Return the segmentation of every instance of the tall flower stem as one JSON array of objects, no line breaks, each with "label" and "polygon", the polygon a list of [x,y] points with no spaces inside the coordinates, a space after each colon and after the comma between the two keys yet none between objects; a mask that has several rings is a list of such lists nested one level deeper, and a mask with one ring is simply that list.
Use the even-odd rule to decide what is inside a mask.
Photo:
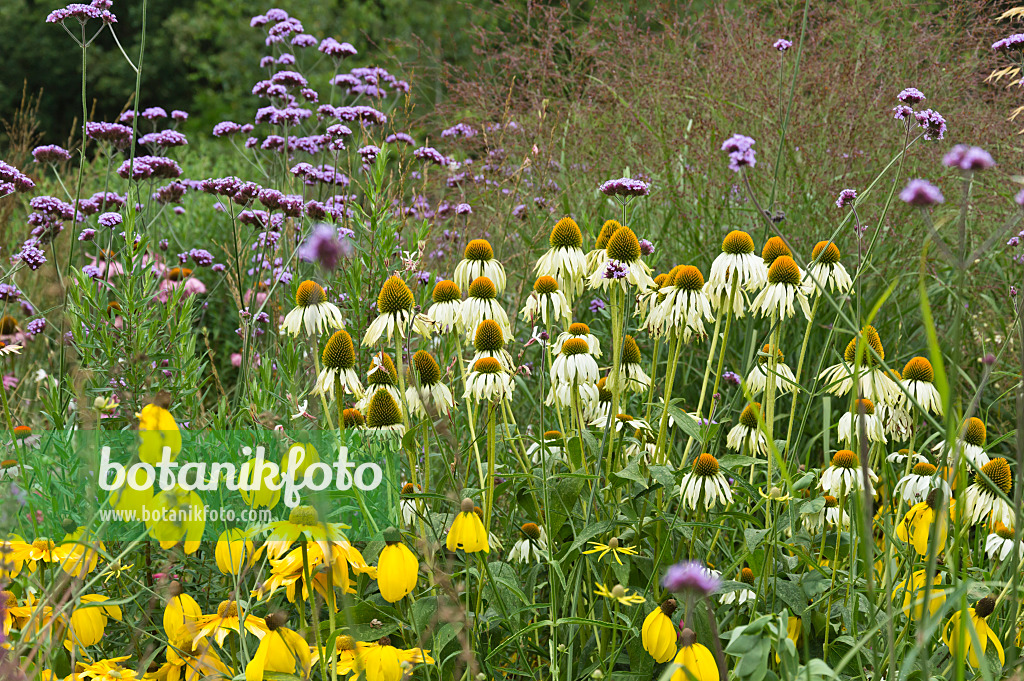
[{"label": "tall flower stem", "polygon": [[[655,343],[652,355],[651,369],[650,373],[651,379],[651,384],[648,393],[647,403],[645,417],[645,421],[649,423],[651,415],[655,389],[658,364],[661,346],[661,336],[655,337]],[[666,380],[668,380],[668,373],[670,369],[674,374],[674,364],[670,363],[672,354],[670,349],[668,358],[669,363],[666,369]],[[666,395],[670,389],[666,386]],[[671,345],[671,338],[669,341]]]},{"label": "tall flower stem", "polygon": [[480,450],[475,431],[475,425],[471,398],[466,392],[467,384],[467,377],[465,365],[460,348],[458,353],[457,362],[459,366],[461,374],[466,408],[467,422],[473,447],[477,471],[481,487],[485,479],[483,473]]},{"label": "tall flower stem", "polygon": [[[811,314],[806,326],[795,374],[795,383],[799,386],[802,374],[802,370],[805,359],[814,320],[823,294],[819,293],[815,298],[814,302],[811,309]],[[793,396],[791,410],[786,435],[786,442],[784,454],[784,460],[788,457],[789,445],[792,434],[798,402],[799,388],[791,392]]]},{"label": "tall flower stem", "polygon": [[[765,419],[766,437],[768,441],[769,455],[767,459],[767,478],[766,485],[769,490],[772,484],[775,453],[774,437],[775,405],[777,386],[778,351],[782,322],[777,313],[772,314],[772,332],[769,345],[768,374],[766,378],[765,397]],[[766,504],[766,509],[770,509],[771,504]],[[765,512],[770,516],[770,510]]]},{"label": "tall flower stem", "polygon": [[612,391],[612,418],[620,412],[620,404],[621,388],[619,381],[623,331],[622,326],[622,300],[623,292],[620,286],[616,282],[611,289],[610,302],[612,322],[612,334],[613,346],[611,356],[610,382]]},{"label": "tall flower stem", "polygon": [[[676,366],[681,345],[681,336],[673,329],[669,337],[669,345],[668,364],[666,370],[664,400],[663,410],[661,415],[658,436],[656,442],[655,459],[660,460],[659,455],[663,455],[667,449],[666,440],[669,414],[668,409],[672,396]],[[648,409],[648,419],[650,412],[650,403]],[[654,383],[652,377],[652,393]]]},{"label": "tall flower stem", "polygon": [[487,458],[488,465],[487,472],[487,492],[484,523],[488,533],[490,533],[494,499],[495,477],[495,435],[496,413],[496,404],[490,401],[487,405],[487,427],[486,436]]}]

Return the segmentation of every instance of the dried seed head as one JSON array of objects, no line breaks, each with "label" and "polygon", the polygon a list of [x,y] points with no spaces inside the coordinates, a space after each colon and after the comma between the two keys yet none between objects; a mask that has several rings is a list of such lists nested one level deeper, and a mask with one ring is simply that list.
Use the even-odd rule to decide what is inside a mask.
[{"label": "dried seed head", "polygon": [[679,642],[682,647],[692,647],[696,642],[696,635],[691,628],[683,628],[679,637]]},{"label": "dried seed head", "polygon": [[267,627],[270,631],[274,631],[277,629],[282,627],[287,623],[288,617],[287,613],[280,611],[275,611],[266,617],[265,620]]},{"label": "dried seed head", "polygon": [[661,610],[666,616],[671,617],[676,610],[678,606],[676,599],[671,598],[664,601],[660,606]]},{"label": "dried seed head", "polygon": [[992,614],[995,608],[995,599],[991,596],[987,596],[976,602],[974,609],[977,616],[981,618],[985,618]]},{"label": "dried seed head", "polygon": [[468,498],[464,498],[461,503],[460,509],[462,513],[470,513],[474,511],[474,504],[473,500]]}]

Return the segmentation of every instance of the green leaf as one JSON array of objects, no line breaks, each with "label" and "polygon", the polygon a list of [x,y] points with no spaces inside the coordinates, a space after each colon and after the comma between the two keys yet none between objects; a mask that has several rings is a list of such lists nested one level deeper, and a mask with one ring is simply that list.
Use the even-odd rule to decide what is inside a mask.
[{"label": "green leaf", "polygon": [[647,487],[647,480],[640,470],[638,462],[634,460],[624,468],[617,472],[613,473],[613,477],[618,478],[623,481],[630,481],[635,482],[646,489]]},{"label": "green leaf", "polygon": [[764,530],[752,528],[747,528],[744,532],[744,537],[748,551],[753,552],[760,548],[761,548],[764,537],[768,535],[769,530],[765,529]]}]

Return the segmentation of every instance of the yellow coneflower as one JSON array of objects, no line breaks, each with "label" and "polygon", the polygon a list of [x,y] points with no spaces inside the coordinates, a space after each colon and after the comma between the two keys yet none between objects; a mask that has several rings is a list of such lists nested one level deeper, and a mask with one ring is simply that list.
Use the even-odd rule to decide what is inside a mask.
[{"label": "yellow coneflower", "polygon": [[[771,353],[771,346],[766,343],[758,355],[755,364],[746,377],[745,383],[751,395],[755,396],[764,390],[767,384],[768,366]],[[791,369],[785,362],[785,358],[781,350],[776,350],[776,389],[782,392],[796,393],[800,388]]]},{"label": "yellow coneflower", "polygon": [[433,289],[432,296],[433,303],[428,310],[427,316],[433,321],[438,332],[444,334],[461,327],[461,309],[462,305],[461,290],[453,281],[447,280],[437,281]]},{"label": "yellow coneflower", "polygon": [[859,355],[860,372],[856,379],[859,384],[859,393],[861,397],[871,400],[876,404],[883,403],[890,405],[896,404],[902,394],[890,374],[877,363],[869,348],[883,361],[885,357],[884,349],[877,331],[872,325],[866,325],[860,334],[849,342],[844,351],[843,361],[824,369],[818,378],[826,382],[826,392],[841,396],[846,395],[853,387],[855,379],[855,369]]},{"label": "yellow coneflower", "polygon": [[768,268],[781,256],[792,257],[792,252],[781,237],[777,236],[772,236],[764,244],[761,254],[764,265]]},{"label": "yellow coneflower", "polygon": [[400,405],[386,389],[378,388],[371,397],[366,409],[366,429],[377,431],[393,431],[404,435],[405,428]]},{"label": "yellow coneflower", "polygon": [[606,555],[610,554],[620,566],[623,564],[620,556],[634,556],[639,555],[635,549],[621,545],[619,540],[616,536],[609,539],[607,544],[592,541],[587,543],[593,547],[582,552],[584,555],[597,554],[597,560],[602,560]]},{"label": "yellow coneflower", "polygon": [[[972,668],[980,667],[978,649],[980,646],[980,656],[984,656],[989,644],[994,646],[1001,664],[1005,664],[1005,654],[999,637],[987,622],[987,618],[994,611],[996,603],[992,596],[988,596],[978,601],[974,606],[967,609],[966,618],[960,610],[954,613],[943,629],[942,639],[950,649],[954,657],[957,655],[957,647],[962,639],[966,648],[966,659]],[[964,618],[966,621],[967,631],[961,631],[965,625]],[[976,647],[975,637],[978,643]]]},{"label": "yellow coneflower", "polygon": [[[986,539],[985,549],[989,559],[1003,561],[1010,555],[1013,550],[1014,544],[1014,529],[1001,522],[997,522],[993,530]],[[1018,542],[1017,546],[1020,559],[1024,561],[1024,543]]]},{"label": "yellow coneflower", "polygon": [[[619,379],[622,383],[622,391],[627,392],[639,393],[646,392],[651,383],[651,378],[644,371],[641,364],[642,360],[642,355],[635,339],[632,335],[626,334],[623,338],[619,375]],[[608,385],[608,389],[614,389],[614,385]],[[594,380],[596,383],[596,374]]]},{"label": "yellow coneflower", "polygon": [[925,499],[932,489],[939,488],[949,497],[950,489],[948,484],[941,476],[935,466],[926,461],[921,461],[913,465],[910,473],[900,479],[894,488],[894,494],[899,495],[908,503],[915,504]]},{"label": "yellow coneflower", "polygon": [[758,420],[762,405],[758,402],[751,402],[741,413],[737,423],[727,434],[727,447],[740,452],[745,448],[752,454],[766,454],[768,450],[768,445],[766,436],[759,426]]},{"label": "yellow coneflower", "polygon": [[859,437],[862,422],[868,442],[878,442],[885,443],[886,439],[882,422],[876,415],[874,403],[868,399],[856,399],[850,410],[840,417],[838,428],[838,436],[840,443],[852,443],[855,436]]},{"label": "yellow coneflower", "polygon": [[[927,569],[921,569],[913,572],[910,577],[899,582],[894,585],[893,597],[894,601],[902,597],[902,609],[905,616],[920,620],[924,610],[924,595],[927,579]],[[942,587],[943,577],[942,573],[936,573],[933,577],[932,585],[929,589],[928,606],[930,615],[934,616],[944,603],[946,598],[944,590],[936,587]]]},{"label": "yellow coneflower", "polygon": [[712,454],[702,453],[695,459],[691,470],[683,476],[680,488],[680,495],[684,504],[692,510],[697,508],[703,502],[704,510],[709,510],[717,504],[727,505],[732,503],[733,499],[731,490],[727,480],[720,470],[718,461]]},{"label": "yellow coneflower", "polygon": [[99,552],[105,550],[104,544],[84,527],[80,527],[64,536],[62,543],[54,552],[61,565],[62,570],[69,575],[81,578],[94,571],[99,561]]},{"label": "yellow coneflower", "polygon": [[298,287],[296,293],[296,306],[285,317],[282,323],[282,328],[292,336],[297,337],[303,329],[310,336],[321,334],[331,328],[342,329],[344,322],[341,312],[334,304],[329,302],[325,290],[317,283],[310,280],[304,280]]},{"label": "yellow coneflower", "polygon": [[679,638],[680,648],[672,663],[678,667],[669,681],[717,681],[720,677],[718,666],[713,654],[707,647],[697,642],[695,633],[690,628],[683,628]]},{"label": "yellow coneflower", "polygon": [[907,362],[902,373],[902,383],[906,390],[925,411],[939,415],[943,414],[941,396],[934,385],[934,371],[930,361],[923,357],[915,357]]},{"label": "yellow coneflower", "polygon": [[173,645],[169,645],[166,650],[167,662],[159,667],[155,672],[147,673],[143,679],[164,679],[168,681],[191,681],[208,678],[229,678],[233,677],[233,672],[220,658],[212,646],[204,641],[195,642],[187,640]]},{"label": "yellow coneflower", "polygon": [[938,533],[935,539],[936,552],[941,552],[945,547],[950,516],[954,511],[955,503],[942,488],[930,490],[924,500],[911,507],[896,528],[897,537],[904,542],[910,543],[920,556],[928,556],[932,527],[936,528]]},{"label": "yellow coneflower", "polygon": [[387,541],[378,558],[377,573],[377,581],[381,596],[389,603],[394,603],[400,600],[410,593],[415,587],[418,579],[419,563],[417,558],[407,546],[400,541]]},{"label": "yellow coneflower", "polygon": [[466,379],[466,386],[464,397],[473,399],[477,401],[497,401],[511,397],[514,387],[511,376],[498,360],[492,357],[485,357],[477,359]]},{"label": "yellow coneflower", "polygon": [[512,372],[514,367],[512,355],[506,349],[506,343],[510,336],[506,334],[495,320],[485,319],[479,323],[473,336],[474,356],[468,363],[471,368],[479,359],[487,357],[496,359],[506,371]]},{"label": "yellow coneflower", "polygon": [[[278,588],[286,588],[288,601],[295,602],[296,598],[309,599],[310,585],[304,581],[307,568],[314,587],[329,603],[328,593],[331,586],[339,589],[344,593],[355,593],[349,573],[364,574],[376,579],[376,568],[368,565],[360,552],[346,540],[331,542],[328,547],[331,553],[325,555],[323,546],[317,543],[306,544],[305,553],[302,546],[290,550],[280,559],[270,559],[271,573],[253,594],[260,600],[269,599]],[[301,585],[301,592],[296,588]]]},{"label": "yellow coneflower", "polygon": [[226,637],[232,632],[240,635],[242,628],[262,639],[268,630],[264,619],[243,611],[238,603],[232,599],[220,602],[216,613],[202,616],[195,623],[196,633],[192,642],[197,642],[201,639],[212,635],[219,646],[223,646]]},{"label": "yellow coneflower", "polygon": [[972,524],[993,524],[998,521],[1006,525],[1012,525],[1015,515],[1013,507],[998,495],[1000,491],[1008,497],[1012,489],[1012,472],[1006,460],[1002,458],[995,458],[981,467],[974,477],[974,482],[964,490],[964,517]]},{"label": "yellow coneflower", "polygon": [[344,429],[360,429],[365,427],[365,419],[362,413],[357,408],[347,408],[343,410]]},{"label": "yellow coneflower", "polygon": [[154,495],[150,506],[151,512],[150,520],[146,523],[151,538],[157,540],[162,548],[169,549],[180,543],[187,556],[195,553],[200,548],[205,527],[205,517],[201,512],[204,506],[202,498],[193,490],[186,490],[176,485]]},{"label": "yellow coneflower", "polygon": [[493,250],[489,242],[483,239],[473,239],[467,245],[464,252],[464,257],[456,267],[454,274],[454,281],[460,290],[467,290],[473,281],[480,277],[487,277],[493,284],[498,294],[504,290],[506,283],[506,277],[504,269],[501,263],[495,259]]},{"label": "yellow coneflower", "polygon": [[560,289],[555,277],[545,275],[538,278],[535,283],[533,289],[520,313],[524,320],[532,322],[538,319],[547,327],[550,319],[555,322],[560,320],[565,325],[570,324],[572,315],[569,303],[565,295]]},{"label": "yellow coneflower", "polygon": [[620,584],[616,584],[609,590],[607,586],[595,581],[595,595],[607,598],[614,600],[623,605],[636,605],[644,603],[646,599],[638,593],[629,593],[629,590]]},{"label": "yellow coneflower", "polygon": [[560,350],[550,369],[550,389],[544,404],[556,404],[560,407],[569,407],[573,405],[574,390],[585,404],[597,398],[596,384],[599,376],[598,364],[591,354],[587,342],[581,337],[573,337],[561,344]]},{"label": "yellow coneflower", "polygon": [[552,353],[556,355],[560,353],[562,344],[571,338],[581,338],[586,341],[590,354],[597,359],[601,359],[601,353],[599,340],[595,335],[591,333],[590,327],[586,324],[581,322],[574,322],[566,330],[559,334],[552,346]]},{"label": "yellow coneflower", "polygon": [[853,282],[847,271],[840,261],[841,256],[840,249],[832,241],[819,241],[812,250],[812,260],[805,275],[806,282],[811,285],[817,293],[821,293],[827,288],[834,292],[845,293],[852,287]]},{"label": "yellow coneflower", "polygon": [[654,282],[650,274],[650,268],[642,261],[639,240],[629,227],[621,226],[609,237],[603,258],[589,277],[589,288],[607,290],[614,284],[625,290],[628,284],[642,290],[652,287]]},{"label": "yellow coneflower", "polygon": [[353,342],[347,331],[340,329],[333,333],[326,343],[322,356],[323,367],[317,378],[315,390],[316,394],[327,394],[333,397],[336,383],[340,382],[344,392],[352,394],[361,399],[364,393],[358,375],[355,370],[355,354]]},{"label": "yellow coneflower", "polygon": [[400,338],[405,338],[406,328],[411,323],[412,330],[426,336],[432,332],[431,320],[425,315],[415,313],[415,299],[407,284],[398,275],[392,275],[386,280],[381,289],[377,301],[378,317],[370,324],[362,341],[362,346],[371,346],[377,343],[380,338],[386,334],[389,343],[392,339],[396,329]]},{"label": "yellow coneflower", "polygon": [[416,648],[405,650],[393,646],[390,637],[384,637],[374,643],[356,642],[356,661],[353,670],[362,672],[362,676],[356,677],[361,681],[364,677],[366,681],[399,681],[403,678],[406,668],[416,664],[434,664],[434,660],[429,654],[429,649]]},{"label": "yellow coneflower", "polygon": [[281,496],[282,476],[279,470],[273,476],[262,470],[250,460],[243,463],[240,470],[240,476],[241,483],[239,489],[240,494],[247,507],[251,509],[263,508],[272,509],[279,503]]},{"label": "yellow coneflower", "polygon": [[984,449],[987,437],[987,431],[985,423],[977,417],[970,417],[964,425],[961,433],[952,445],[943,440],[933,447],[933,451],[940,453],[945,452],[948,465],[955,468],[958,463],[958,456],[963,455],[979,468],[990,462],[990,458]]},{"label": "yellow coneflower", "polygon": [[219,572],[228,575],[239,575],[243,566],[253,559],[255,554],[254,544],[245,532],[238,528],[230,528],[221,534],[217,541],[215,549],[215,559]]},{"label": "yellow coneflower", "polygon": [[878,477],[872,470],[868,469],[868,481],[864,480],[858,457],[853,451],[844,449],[838,451],[833,455],[830,466],[822,473],[818,486],[829,495],[839,498],[845,498],[850,492],[864,490],[866,481],[868,496],[874,496],[874,490],[873,483],[877,483]]},{"label": "yellow coneflower", "polygon": [[492,320],[496,322],[501,330],[504,338],[511,338],[512,334],[508,315],[496,299],[497,289],[492,281],[486,277],[479,277],[470,284],[467,297],[462,303],[461,312],[462,326],[470,335],[470,339],[483,320]]},{"label": "yellow coneflower", "polygon": [[482,552],[489,553],[488,537],[480,516],[476,513],[473,501],[469,499],[462,499],[460,511],[456,516],[447,534],[446,543],[448,550],[453,551],[461,549],[468,553]]},{"label": "yellow coneflower", "polygon": [[434,409],[442,413],[446,413],[454,407],[454,400],[450,389],[441,381],[442,375],[441,370],[437,362],[431,354],[424,350],[420,350],[413,354],[412,363],[418,378],[418,386],[412,381],[406,391],[406,397],[410,413],[425,418],[427,414],[425,399],[429,397]]},{"label": "yellow coneflower", "polygon": [[748,567],[743,567],[738,576],[737,581],[741,582],[749,587],[725,593],[720,596],[719,602],[723,604],[730,604],[735,603],[741,606],[743,603],[756,601],[757,595],[753,588],[755,585],[755,577],[752,569]]},{"label": "yellow coneflower", "polygon": [[666,662],[675,655],[677,639],[676,628],[671,619],[677,607],[676,599],[668,599],[648,614],[642,625],[641,632],[641,639],[643,647],[654,659],[659,664]]},{"label": "yellow coneflower", "polygon": [[270,533],[265,542],[268,558],[277,559],[286,553],[294,542],[304,539],[317,543],[324,554],[329,554],[330,543],[348,542],[343,531],[349,527],[341,523],[332,523],[320,521],[318,513],[314,507],[300,504],[291,510],[288,519],[269,523],[262,529]]},{"label": "yellow coneflower", "polygon": [[74,609],[69,619],[69,626],[64,646],[69,650],[74,646],[93,646],[101,641],[109,618],[122,622],[122,612],[120,606],[103,604],[111,599],[106,596],[95,594],[86,594],[80,597],[80,605]]},{"label": "yellow coneflower", "polygon": [[[170,641],[176,641],[181,640],[182,631],[186,624],[197,621],[204,616],[200,607],[194,599],[183,591],[181,584],[177,581],[172,581],[169,586],[169,599],[165,607],[162,620],[164,631]],[[191,638],[194,638],[194,631]]]},{"label": "yellow coneflower", "polygon": [[509,553],[509,561],[523,563],[540,562],[545,555],[548,547],[546,533],[543,527],[531,522],[522,525],[520,529],[522,536],[513,546]]},{"label": "yellow coneflower", "polygon": [[611,237],[622,225],[614,219],[610,219],[603,224],[597,236],[594,249],[586,254],[586,274],[588,278],[597,270],[601,263],[607,259],[606,251],[608,243]]},{"label": "yellow coneflower", "polygon": [[556,280],[559,288],[563,289],[569,298],[576,298],[584,289],[584,278],[587,273],[587,257],[582,248],[582,232],[574,220],[567,216],[559,220],[553,228],[549,238],[550,249],[538,260],[535,270],[539,277],[550,276]]},{"label": "yellow coneflower", "polygon": [[714,260],[704,289],[716,314],[726,311],[735,278],[737,289],[732,301],[732,313],[739,317],[744,316],[744,291],[753,291],[759,289],[766,283],[768,274],[763,259],[756,254],[753,241],[748,233],[735,229],[724,238],[721,252]]},{"label": "yellow coneflower", "polygon": [[810,319],[811,315],[808,299],[808,290],[803,281],[803,273],[791,256],[779,255],[768,269],[766,284],[757,295],[750,306],[763,317],[776,317],[782,319],[787,319],[795,315],[794,301],[798,302],[806,318]]},{"label": "yellow coneflower", "polygon": [[162,395],[157,398],[157,403],[147,404],[136,416],[139,422],[138,427],[140,441],[139,456],[143,462],[153,464],[160,461],[165,448],[169,449],[171,461],[180,452],[182,445],[181,433],[175,420],[167,408],[169,400]]},{"label": "yellow coneflower", "polygon": [[77,665],[75,672],[68,677],[72,679],[80,678],[95,681],[133,681],[139,677],[135,670],[123,667],[119,664],[131,657],[126,655],[118,657],[102,659],[95,662],[82,662]]},{"label": "yellow coneflower", "polygon": [[304,678],[308,677],[312,662],[312,657],[309,646],[300,634],[284,627],[287,617],[284,613],[276,612],[266,618],[266,635],[262,636],[259,646],[245,670],[245,681],[262,681],[268,671]]}]

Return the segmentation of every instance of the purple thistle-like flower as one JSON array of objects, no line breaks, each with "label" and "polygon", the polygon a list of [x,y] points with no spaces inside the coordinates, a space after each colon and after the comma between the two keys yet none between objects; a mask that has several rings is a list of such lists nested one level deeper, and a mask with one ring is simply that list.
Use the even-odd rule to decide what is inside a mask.
[{"label": "purple thistle-like flower", "polygon": [[943,116],[937,112],[931,109],[926,110],[914,113],[917,123],[924,129],[924,138],[927,140],[942,140],[947,129],[947,125]]},{"label": "purple thistle-like flower", "polygon": [[605,309],[606,308],[606,304],[602,299],[596,298],[591,300],[588,307],[591,313],[596,313]]},{"label": "purple thistle-like flower", "polygon": [[46,319],[42,317],[31,320],[27,325],[26,328],[27,333],[31,336],[37,335],[45,330],[47,323]]},{"label": "purple thistle-like flower", "polygon": [[676,593],[688,593],[699,596],[709,596],[717,590],[721,583],[720,579],[713,575],[706,567],[695,561],[679,562],[669,567],[662,578],[662,586],[669,591]]},{"label": "purple thistle-like flower", "polygon": [[451,163],[450,159],[432,147],[420,147],[413,152],[414,157],[419,159],[428,161],[440,166],[447,166]]},{"label": "purple thistle-like flower", "polygon": [[4,301],[11,302],[19,300],[22,295],[22,291],[12,284],[6,283],[0,283],[0,301]]},{"label": "purple thistle-like flower", "polygon": [[454,137],[460,137],[469,138],[474,137],[477,133],[476,129],[464,123],[458,123],[456,125],[446,129],[441,132],[441,138]]},{"label": "purple thistle-like flower", "polygon": [[21,260],[33,271],[38,269],[47,262],[43,251],[38,245],[39,241],[35,238],[31,238],[24,242],[21,251],[13,257],[16,260]]},{"label": "purple thistle-like flower", "polygon": [[919,103],[926,99],[925,95],[918,89],[912,87],[902,90],[897,96],[897,100],[904,104],[911,105]]},{"label": "purple thistle-like flower", "polygon": [[456,205],[455,210],[456,215],[465,215],[472,214],[472,207],[467,203],[461,203]]},{"label": "purple thistle-like flower", "polygon": [[341,234],[343,238],[339,239],[339,231],[330,225],[322,223],[315,225],[310,236],[297,252],[299,258],[308,262],[318,262],[325,270],[334,270],[337,266],[338,260],[343,257],[351,257],[353,250],[353,246],[350,240]]},{"label": "purple thistle-like flower", "polygon": [[626,278],[628,274],[628,268],[617,260],[610,260],[607,265],[603,274],[603,279],[618,280]]},{"label": "purple thistle-like flower", "polygon": [[653,243],[646,239],[639,240],[641,255],[646,256],[653,254],[655,250]]},{"label": "purple thistle-like flower", "polygon": [[922,207],[934,205],[943,202],[944,198],[940,190],[928,181],[921,179],[912,179],[908,183],[904,190],[900,191],[899,198],[909,205]]},{"label": "purple thistle-like flower", "polygon": [[909,106],[901,104],[896,106],[892,110],[894,113],[894,119],[899,120],[907,120],[914,116],[914,110]]},{"label": "purple thistle-like flower", "polygon": [[357,54],[357,50],[349,42],[340,42],[331,37],[321,40],[318,50],[328,56],[336,58],[343,58],[347,56],[353,56]]},{"label": "purple thistle-like flower", "polygon": [[56,163],[70,160],[71,156],[68,151],[57,145],[45,145],[34,148],[32,152],[32,155],[36,163]]},{"label": "purple thistle-like flower", "polygon": [[34,189],[35,183],[26,175],[12,165],[0,160],[0,182],[13,186],[14,191],[22,192],[26,192]]},{"label": "purple thistle-like flower", "polygon": [[119,147],[123,147],[130,143],[132,136],[132,128],[118,123],[94,122],[90,122],[86,124],[86,136],[90,139],[103,142],[109,142]]},{"label": "purple thistle-like flower", "polygon": [[149,133],[139,138],[138,143],[142,145],[163,148],[182,146],[189,144],[187,138],[181,133],[175,130],[168,129],[162,131]]},{"label": "purple thistle-like flower", "polygon": [[741,384],[742,380],[740,376],[734,372],[730,371],[724,371],[721,377],[723,382],[727,384],[731,384],[737,386]]},{"label": "purple thistle-like flower", "polygon": [[92,241],[97,233],[95,229],[91,228],[85,228],[80,231],[78,238],[79,241],[86,242]]},{"label": "purple thistle-like flower", "polygon": [[722,144],[721,150],[726,152],[729,157],[729,169],[738,172],[744,167],[753,167],[756,163],[756,154],[752,147],[755,143],[755,140],[747,136],[734,134]]},{"label": "purple thistle-like flower", "polygon": [[780,52],[784,52],[791,48],[793,43],[787,39],[781,38],[773,42],[773,48]]},{"label": "purple thistle-like flower", "polygon": [[173,120],[178,121],[184,121],[188,119],[189,115],[187,112],[180,110],[172,110],[170,116]]},{"label": "purple thistle-like flower", "polygon": [[413,138],[405,132],[399,132],[387,136],[385,139],[385,143],[395,143],[400,142],[411,145],[415,143]]},{"label": "purple thistle-like flower", "polygon": [[1006,51],[1015,51],[1024,49],[1024,34],[1020,34],[1018,33],[999,40],[992,44],[992,49],[997,52]]},{"label": "purple thistle-like flower", "polygon": [[52,196],[47,195],[34,197],[29,203],[30,207],[35,211],[41,214],[60,220],[70,220],[74,218],[76,214],[74,209],[71,205]]},{"label": "purple thistle-like flower", "polygon": [[978,147],[959,144],[956,145],[943,157],[942,162],[944,166],[958,168],[964,171],[984,170],[993,167],[995,163],[990,154],[986,151]]},{"label": "purple thistle-like flower", "polygon": [[375,145],[367,145],[357,150],[357,153],[361,156],[364,163],[371,164],[375,161],[377,156],[380,152],[380,148]]},{"label": "purple thistle-like flower", "polygon": [[839,194],[835,204],[839,208],[843,208],[854,202],[857,196],[857,192],[852,189],[843,189]]},{"label": "purple thistle-like flower", "polygon": [[649,195],[650,190],[648,184],[638,179],[625,177],[606,181],[600,185],[599,191],[608,196],[627,196],[632,197]]},{"label": "purple thistle-like flower", "polygon": [[291,38],[290,44],[297,47],[304,48],[311,47],[317,45],[317,40],[313,35],[306,33],[298,33]]}]

